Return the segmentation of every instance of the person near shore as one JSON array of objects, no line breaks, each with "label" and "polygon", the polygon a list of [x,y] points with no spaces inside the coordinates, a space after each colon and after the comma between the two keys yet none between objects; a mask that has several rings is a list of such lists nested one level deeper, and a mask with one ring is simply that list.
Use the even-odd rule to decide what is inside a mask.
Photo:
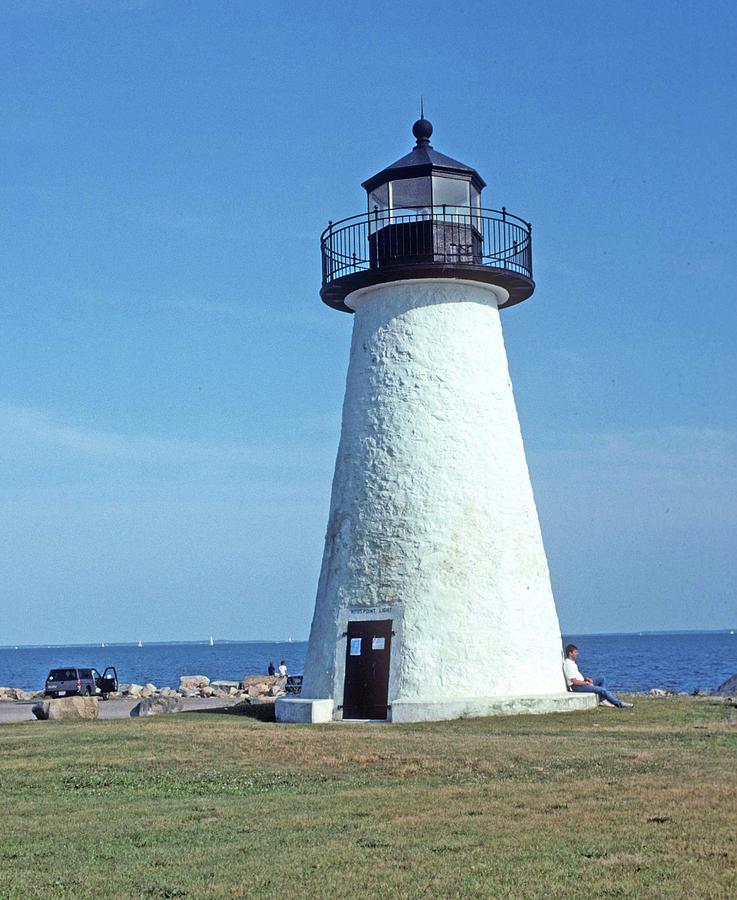
[{"label": "person near shore", "polygon": [[563,668],[567,684],[570,690],[574,692],[583,692],[596,694],[601,704],[622,708],[630,708],[634,705],[621,700],[607,690],[603,679],[594,680],[590,678],[585,678],[581,673],[576,663],[579,651],[575,645],[570,644],[565,647],[565,658]]},{"label": "person near shore", "polygon": [[273,677],[276,673],[276,669],[273,661],[270,661],[268,665],[268,675]]},{"label": "person near shore", "polygon": [[287,677],[288,673],[287,667],[284,659],[282,659],[279,666],[278,671],[280,677]]}]

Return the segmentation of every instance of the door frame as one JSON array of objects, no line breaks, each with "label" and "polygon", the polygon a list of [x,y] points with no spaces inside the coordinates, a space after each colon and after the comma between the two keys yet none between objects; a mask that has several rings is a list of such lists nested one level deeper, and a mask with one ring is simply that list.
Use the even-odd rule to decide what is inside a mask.
[{"label": "door frame", "polygon": [[352,621],[380,621],[392,620],[392,635],[390,651],[387,722],[391,721],[391,703],[399,694],[399,679],[403,624],[403,611],[401,607],[387,605],[370,607],[351,607],[341,610],[338,620],[338,631],[335,655],[335,676],[333,693],[335,705],[334,718],[343,719],[343,705],[345,681],[347,646],[347,624]]}]

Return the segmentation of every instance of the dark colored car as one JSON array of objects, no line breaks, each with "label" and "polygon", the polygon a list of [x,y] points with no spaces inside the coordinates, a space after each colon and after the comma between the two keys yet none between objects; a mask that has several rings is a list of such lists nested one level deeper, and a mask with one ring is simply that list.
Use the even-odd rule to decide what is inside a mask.
[{"label": "dark colored car", "polygon": [[45,695],[52,697],[79,695],[94,696],[101,695],[104,700],[119,687],[115,668],[111,666],[105,669],[102,675],[94,668],[80,668],[72,667],[52,669],[47,677],[45,687]]}]

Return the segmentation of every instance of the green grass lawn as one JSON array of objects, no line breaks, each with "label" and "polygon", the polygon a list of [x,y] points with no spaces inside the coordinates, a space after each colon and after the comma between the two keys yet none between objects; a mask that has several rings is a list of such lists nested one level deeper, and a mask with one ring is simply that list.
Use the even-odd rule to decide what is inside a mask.
[{"label": "green grass lawn", "polygon": [[717,700],[670,698],[639,699],[635,709],[391,726],[361,725],[283,726],[220,714],[183,714],[141,720],[19,724],[0,728],[0,897],[326,897],[683,897],[737,897],[737,708]]}]

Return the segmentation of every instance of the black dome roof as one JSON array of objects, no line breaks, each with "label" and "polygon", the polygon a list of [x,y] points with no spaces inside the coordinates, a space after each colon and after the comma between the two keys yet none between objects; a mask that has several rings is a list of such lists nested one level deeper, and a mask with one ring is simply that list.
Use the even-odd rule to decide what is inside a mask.
[{"label": "black dome roof", "polygon": [[460,174],[470,178],[475,187],[481,190],[486,184],[476,170],[435,150],[431,145],[429,139],[433,131],[433,125],[423,117],[414,123],[412,131],[418,142],[412,151],[362,183],[364,190],[370,191],[387,181],[429,175],[434,171]]}]

